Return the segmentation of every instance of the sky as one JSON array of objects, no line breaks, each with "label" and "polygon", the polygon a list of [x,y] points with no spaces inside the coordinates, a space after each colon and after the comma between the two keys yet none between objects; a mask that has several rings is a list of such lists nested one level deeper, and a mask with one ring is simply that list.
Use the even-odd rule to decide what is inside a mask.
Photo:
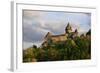
[{"label": "sky", "polygon": [[42,43],[46,34],[48,33],[46,32],[50,32],[54,35],[61,34],[65,33],[65,26],[66,28],[68,21],[72,27],[73,31],[76,29],[78,29],[78,31],[80,34],[83,33],[87,32],[91,27],[91,14],[89,13],[82,13],[76,12],[78,13],[72,12],[67,12],[51,11],[41,11],[27,10],[23,10],[23,17],[22,15],[23,23],[22,25],[23,29],[23,49],[25,49],[32,46],[33,44],[38,46],[39,47]]}]

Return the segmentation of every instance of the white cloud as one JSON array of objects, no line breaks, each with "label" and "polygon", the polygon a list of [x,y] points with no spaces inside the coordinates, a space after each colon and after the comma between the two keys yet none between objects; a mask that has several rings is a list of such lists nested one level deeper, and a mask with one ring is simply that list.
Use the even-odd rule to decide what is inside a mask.
[{"label": "white cloud", "polygon": [[[54,12],[55,13],[51,12],[45,12],[41,11],[43,12],[38,11],[24,10],[23,13],[23,41],[28,43],[25,44],[29,45],[28,44],[30,45],[32,43],[37,44],[41,44],[38,42],[42,42],[44,37],[47,33],[47,32],[51,32],[53,34],[61,34],[65,32],[65,27],[66,27],[68,22],[70,22],[72,27],[73,31],[76,29],[78,29],[79,33],[82,33],[88,31],[90,29],[90,25],[87,24],[90,24],[90,16],[88,16],[84,14],[80,13],[82,14],[77,14],[76,12],[76,16],[74,13],[62,13],[64,12],[60,13]],[[53,17],[53,14],[57,14],[55,15]],[[55,16],[57,17],[54,17]]]}]

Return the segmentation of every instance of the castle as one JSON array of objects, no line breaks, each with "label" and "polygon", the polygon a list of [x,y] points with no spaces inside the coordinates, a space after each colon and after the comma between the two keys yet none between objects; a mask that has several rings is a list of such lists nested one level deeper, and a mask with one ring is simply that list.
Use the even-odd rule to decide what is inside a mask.
[{"label": "castle", "polygon": [[72,26],[71,28],[70,23],[68,23],[65,29],[65,33],[64,34],[56,35],[51,34],[53,33],[48,32],[44,38],[44,42],[42,43],[42,47],[46,47],[47,46],[51,43],[55,43],[62,42],[66,41],[68,38],[72,38],[72,39],[78,36],[78,32],[76,28],[74,32],[72,32]]}]

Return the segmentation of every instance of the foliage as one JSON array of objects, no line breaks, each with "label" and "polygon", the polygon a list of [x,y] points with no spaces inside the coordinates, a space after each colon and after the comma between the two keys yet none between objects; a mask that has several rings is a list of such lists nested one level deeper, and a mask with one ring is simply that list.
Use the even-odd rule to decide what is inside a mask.
[{"label": "foliage", "polygon": [[23,62],[34,62],[38,61],[36,62],[45,61],[54,61],[69,60],[75,60],[90,59],[91,57],[91,39],[89,39],[87,38],[91,36],[86,37],[88,36],[83,36],[85,37],[75,37],[74,39],[70,38],[67,38],[69,39],[63,42],[54,43],[50,43],[50,45],[46,47],[38,48],[37,48],[34,44],[32,48],[29,48],[25,50],[23,50]]}]

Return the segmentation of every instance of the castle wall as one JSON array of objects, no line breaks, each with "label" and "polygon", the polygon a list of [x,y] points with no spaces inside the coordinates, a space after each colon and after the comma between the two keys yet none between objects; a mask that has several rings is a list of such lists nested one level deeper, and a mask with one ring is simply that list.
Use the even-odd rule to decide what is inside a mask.
[{"label": "castle wall", "polygon": [[57,36],[55,37],[51,37],[51,40],[54,42],[59,42],[67,40],[67,36]]}]

